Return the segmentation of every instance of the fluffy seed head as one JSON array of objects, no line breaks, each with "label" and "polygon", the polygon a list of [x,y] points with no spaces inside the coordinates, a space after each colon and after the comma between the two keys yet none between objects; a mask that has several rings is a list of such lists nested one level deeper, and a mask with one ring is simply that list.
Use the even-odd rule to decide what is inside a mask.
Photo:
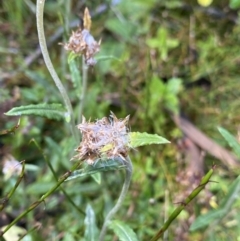
[{"label": "fluffy seed head", "polygon": [[70,38],[68,43],[64,44],[64,48],[69,51],[71,51],[78,55],[83,55],[85,59],[85,63],[88,65],[92,66],[96,64],[96,59],[95,61],[94,57],[98,51],[99,52],[100,48],[101,40],[97,43],[94,38],[90,33],[91,23],[91,17],[88,8],[85,8],[83,20],[83,29],[79,28],[76,32],[72,32],[72,34]]},{"label": "fluffy seed head", "polygon": [[85,160],[89,164],[94,164],[95,161],[102,158],[105,159],[111,159],[120,158],[124,160],[127,157],[129,148],[129,138],[127,125],[129,118],[129,116],[122,120],[116,118],[116,117],[112,112],[109,118],[105,117],[95,122],[87,122],[84,117],[82,123],[78,125],[78,129],[80,129],[82,136],[82,141],[79,146],[76,150],[79,153],[73,158],[76,159]]},{"label": "fluffy seed head", "polygon": [[87,65],[91,65],[92,66],[96,64],[96,59],[95,61],[94,56],[100,51],[100,47],[101,41],[97,42],[96,42],[94,38],[90,33],[88,29],[83,29],[83,31],[80,27],[77,31],[74,32],[73,31],[68,43],[64,44],[64,47],[66,50],[74,52],[75,54],[82,55],[85,57],[85,61]]}]

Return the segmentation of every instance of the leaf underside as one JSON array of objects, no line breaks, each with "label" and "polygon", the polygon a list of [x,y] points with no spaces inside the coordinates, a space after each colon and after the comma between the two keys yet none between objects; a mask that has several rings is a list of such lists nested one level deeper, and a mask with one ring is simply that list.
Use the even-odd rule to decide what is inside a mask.
[{"label": "leaf underside", "polygon": [[45,117],[49,119],[54,119],[59,120],[64,119],[66,112],[64,109],[61,104],[57,104],[57,103],[50,104],[42,103],[43,104],[29,105],[25,106],[15,107],[8,111],[5,115],[10,116],[14,116],[33,115],[38,116]]}]

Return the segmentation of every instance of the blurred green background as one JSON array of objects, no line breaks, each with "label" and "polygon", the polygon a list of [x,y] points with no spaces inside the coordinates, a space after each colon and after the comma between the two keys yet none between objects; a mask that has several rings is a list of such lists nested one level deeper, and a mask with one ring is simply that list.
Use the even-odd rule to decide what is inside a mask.
[{"label": "blurred green background", "polygon": [[[130,151],[135,173],[124,205],[116,218],[126,222],[136,233],[140,240],[150,240],[173,210],[195,186],[202,174],[210,169],[213,163],[217,164],[213,180],[201,194],[186,209],[171,226],[164,240],[240,240],[240,210],[239,191],[234,191],[234,200],[223,216],[216,216],[215,222],[204,221],[203,227],[190,231],[190,226],[198,216],[217,209],[224,198],[233,198],[228,196],[229,186],[236,178],[239,172],[239,167],[228,165],[201,148],[184,134],[173,120],[173,115],[182,117],[192,123],[214,142],[228,149],[227,143],[216,128],[222,126],[237,137],[240,120],[240,7],[240,0],[203,1],[177,0],[168,1],[146,0],[81,1],[69,0],[46,0],[44,25],[49,52],[55,68],[68,91],[77,116],[80,94],[68,65],[68,56],[61,43],[67,42],[72,30],[76,29],[81,23],[85,6],[89,8],[92,18],[92,34],[96,40],[102,39],[101,49],[97,57],[98,63],[88,71],[88,83],[84,116],[92,120],[99,119],[113,111],[118,118],[123,118],[130,114],[129,126],[131,130],[158,134],[169,140],[172,144],[147,146]],[[58,103],[62,101],[40,54],[35,19],[35,1],[28,0],[2,1],[0,12],[0,131],[17,125],[18,118],[5,116],[4,113],[16,106],[43,103]],[[0,155],[2,167],[10,155],[18,161],[25,160],[29,166],[23,181],[0,217],[1,226],[6,225],[54,185],[55,180],[44,158],[43,153],[52,164],[59,178],[73,165],[70,161],[76,147],[67,124],[63,121],[50,120],[34,116],[24,116],[15,134],[0,136]],[[40,229],[32,231],[25,240],[84,240],[84,216],[77,212],[60,191],[58,191],[19,223],[18,226],[28,230],[38,223],[42,225]],[[102,181],[99,186],[90,176],[62,184],[64,188],[79,207],[84,210],[89,202],[96,213],[97,227],[100,228],[107,212],[114,204],[119,194],[123,180],[123,172],[108,172],[102,174]],[[3,198],[14,185],[16,180],[14,176],[7,178],[3,172],[0,176],[0,192]],[[197,148],[197,158],[192,160],[191,145]],[[106,240],[118,240],[109,230]],[[36,141],[42,150],[37,148],[32,139]],[[79,72],[81,75],[81,61],[79,60]]]}]

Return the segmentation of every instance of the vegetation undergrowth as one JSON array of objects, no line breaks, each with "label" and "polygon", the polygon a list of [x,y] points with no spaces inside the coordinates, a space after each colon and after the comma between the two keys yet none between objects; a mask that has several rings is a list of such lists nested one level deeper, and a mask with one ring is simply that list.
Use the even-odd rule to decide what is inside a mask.
[{"label": "vegetation undergrowth", "polygon": [[[239,84],[238,77],[238,36],[239,32],[238,13],[238,1],[215,3],[199,0],[194,3],[187,1],[159,1],[126,0],[97,3],[81,3],[69,0],[59,1],[38,0],[36,6],[32,1],[26,0],[15,5],[10,1],[2,6],[4,24],[0,24],[4,36],[1,51],[7,58],[0,58],[2,75],[0,82],[0,156],[2,160],[0,216],[1,240],[107,240],[218,240],[239,239],[239,218],[236,214],[239,209],[239,171],[240,145],[232,133],[236,132],[238,125]],[[213,144],[211,148],[206,147],[203,140]],[[35,27],[35,13],[37,17],[37,31]],[[75,20],[80,13],[80,20]]]}]

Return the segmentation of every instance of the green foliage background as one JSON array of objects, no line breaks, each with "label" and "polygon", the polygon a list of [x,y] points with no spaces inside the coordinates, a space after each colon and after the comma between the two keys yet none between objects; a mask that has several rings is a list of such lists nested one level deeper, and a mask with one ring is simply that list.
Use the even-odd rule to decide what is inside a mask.
[{"label": "green foliage background", "polygon": [[[181,153],[176,144],[182,134],[171,119],[171,113],[184,113],[195,125],[221,145],[228,146],[216,128],[221,125],[236,136],[240,119],[240,67],[239,36],[240,32],[239,15],[239,1],[215,1],[208,7],[204,8],[195,1],[182,0],[166,1],[149,0],[91,1],[60,0],[56,1],[46,0],[45,13],[45,31],[51,58],[58,73],[67,89],[77,115],[77,108],[79,104],[78,79],[81,73],[80,62],[75,65],[67,64],[68,55],[58,43],[66,42],[72,29],[79,25],[85,6],[90,9],[92,16],[92,34],[97,39],[102,39],[101,50],[97,57],[98,63],[94,68],[90,68],[84,116],[93,120],[108,116],[111,109],[120,119],[130,114],[130,126],[132,131],[155,133],[169,139],[172,144],[160,146],[147,146],[131,152],[134,168],[134,174],[128,197],[116,218],[129,225],[136,233],[140,240],[149,240],[157,231],[176,205],[174,201],[181,191],[176,180],[179,166],[178,159]],[[3,113],[16,106],[44,103],[58,103],[62,101],[40,55],[29,63],[30,58],[36,54],[38,43],[35,19],[35,2],[30,0],[4,1],[0,9],[0,130],[10,128],[17,123],[18,118],[4,116]],[[12,154],[18,161],[25,160],[29,167],[24,179],[4,211],[10,220],[36,200],[54,185],[55,180],[43,156],[49,160],[59,177],[73,165],[70,161],[76,147],[67,124],[64,120],[47,119],[33,116],[29,117],[22,116],[20,126],[15,134],[1,137],[1,158],[6,154]],[[43,227],[28,234],[28,240],[83,240],[86,233],[85,224],[87,217],[77,212],[64,197],[59,190],[48,199],[46,203],[27,216],[19,225],[29,230],[39,221]],[[91,216],[92,208],[96,219],[96,229],[100,228],[107,212],[113,205],[119,194],[123,180],[122,172],[110,172],[102,174],[102,181],[99,186],[90,176],[64,183],[63,187],[82,210],[87,210]],[[227,195],[230,185],[237,176],[238,170],[227,169],[220,161],[206,155],[205,162],[205,170],[209,170],[213,162],[219,165],[213,177],[214,183],[209,184],[209,190],[213,195],[209,201],[205,192],[201,198],[205,201],[192,204],[195,216],[214,210]],[[208,225],[200,230],[186,230],[186,240],[230,240],[240,240],[239,200],[237,195],[236,200],[228,213],[221,217],[215,225]],[[178,240],[178,228],[192,217],[187,209],[171,226],[166,240]],[[0,179],[0,188],[1,196],[5,196],[15,183],[14,177],[5,181],[2,173]],[[110,231],[105,240],[112,240],[113,235]],[[40,150],[35,145],[32,138],[39,144]]]}]

